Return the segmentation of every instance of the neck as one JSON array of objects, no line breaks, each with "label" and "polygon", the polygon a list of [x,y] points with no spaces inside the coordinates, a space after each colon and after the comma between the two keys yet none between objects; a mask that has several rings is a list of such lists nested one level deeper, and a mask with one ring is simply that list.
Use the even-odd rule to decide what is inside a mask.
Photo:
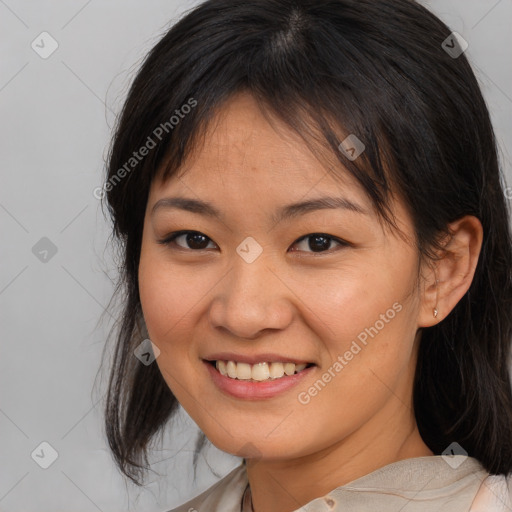
[{"label": "neck", "polygon": [[434,455],[421,438],[412,411],[401,403],[397,405],[396,396],[390,407],[384,408],[366,424],[346,438],[318,452],[293,459],[281,460],[273,460],[261,459],[257,461],[247,460],[247,472],[250,485],[254,512],[291,512],[305,505],[314,499],[325,495],[336,488],[368,474],[384,466],[403,459]]}]

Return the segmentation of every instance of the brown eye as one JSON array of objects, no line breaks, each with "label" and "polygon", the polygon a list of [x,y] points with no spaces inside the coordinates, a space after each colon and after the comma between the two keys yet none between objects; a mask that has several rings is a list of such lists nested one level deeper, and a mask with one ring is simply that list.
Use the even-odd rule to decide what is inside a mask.
[{"label": "brown eye", "polygon": [[[304,243],[302,251],[309,252],[317,253],[322,252],[328,252],[332,242],[334,242],[340,246],[348,246],[349,244],[339,239],[326,234],[318,233],[307,235],[298,240],[295,244]],[[303,242],[309,241],[306,243]]]},{"label": "brown eye", "polygon": [[[171,245],[174,241],[174,244],[183,249],[196,250],[202,250],[207,249],[208,243],[211,240],[205,235],[199,232],[195,231],[179,231],[174,233],[173,233],[168,237],[163,240],[160,240],[159,243],[163,245]],[[175,241],[182,239],[182,243],[178,243]]]}]

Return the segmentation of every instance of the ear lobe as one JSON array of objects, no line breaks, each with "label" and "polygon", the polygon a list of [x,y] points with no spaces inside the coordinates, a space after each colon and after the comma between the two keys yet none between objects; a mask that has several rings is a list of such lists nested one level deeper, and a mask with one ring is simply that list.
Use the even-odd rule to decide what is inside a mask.
[{"label": "ear lobe", "polygon": [[[448,316],[470,287],[475,273],[483,241],[483,228],[480,221],[477,217],[467,215],[448,225],[450,235],[444,243],[443,249],[433,268],[429,268],[425,280],[425,286],[423,291],[421,308],[418,320],[418,327],[429,327],[438,323]],[[434,317],[434,309],[439,313]]]}]

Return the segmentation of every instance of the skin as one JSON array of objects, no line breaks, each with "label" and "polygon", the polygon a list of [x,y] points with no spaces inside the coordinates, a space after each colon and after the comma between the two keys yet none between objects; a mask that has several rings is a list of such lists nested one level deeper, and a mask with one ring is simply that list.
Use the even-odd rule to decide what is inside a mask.
[{"label": "skin", "polygon": [[[242,92],[225,104],[201,147],[197,146],[179,174],[164,182],[157,176],[150,189],[144,226],[139,271],[140,298],[150,338],[162,351],[156,362],[172,392],[213,444],[222,450],[245,458],[255,512],[290,512],[336,488],[388,464],[407,458],[434,455],[420,437],[412,409],[412,387],[420,328],[432,326],[445,318],[471,285],[482,242],[482,226],[476,217],[464,217],[451,225],[452,236],[435,266],[419,263],[412,222],[403,203],[395,197],[392,204],[398,226],[408,237],[405,241],[380,222],[362,188],[342,169],[343,180],[333,178],[307,148],[300,137],[276,120],[270,125],[251,96]],[[227,396],[214,385],[201,358],[222,350],[253,355],[271,351],[316,363],[316,367],[298,386],[267,400],[247,400]],[[397,302],[402,308],[306,405],[298,401],[297,393],[308,390],[365,329],[371,326]],[[346,197],[366,210],[366,215],[341,208],[318,210],[275,224],[270,216],[284,205],[325,195]],[[190,212],[167,208],[152,209],[158,200],[174,195],[209,201],[222,212],[223,221]],[[193,230],[205,234],[203,249],[193,249],[183,235],[168,246],[157,243],[176,230]],[[260,257],[248,264],[235,250],[248,235],[254,238],[263,249]],[[314,252],[302,237],[316,233],[329,234],[333,239],[322,252]],[[347,246],[338,245],[336,238],[351,243]],[[436,319],[432,313],[435,306],[440,311]]]}]

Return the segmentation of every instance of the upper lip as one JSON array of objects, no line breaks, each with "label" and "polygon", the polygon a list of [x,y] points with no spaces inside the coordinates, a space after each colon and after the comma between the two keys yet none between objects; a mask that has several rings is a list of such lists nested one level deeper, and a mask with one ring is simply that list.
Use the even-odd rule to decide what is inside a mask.
[{"label": "upper lip", "polygon": [[232,361],[246,363],[251,365],[262,362],[282,362],[284,363],[289,362],[297,364],[308,364],[313,363],[310,361],[296,358],[296,357],[271,353],[264,353],[253,355],[229,353],[230,352],[220,352],[209,355],[203,359],[210,361],[222,360],[223,361]]}]

